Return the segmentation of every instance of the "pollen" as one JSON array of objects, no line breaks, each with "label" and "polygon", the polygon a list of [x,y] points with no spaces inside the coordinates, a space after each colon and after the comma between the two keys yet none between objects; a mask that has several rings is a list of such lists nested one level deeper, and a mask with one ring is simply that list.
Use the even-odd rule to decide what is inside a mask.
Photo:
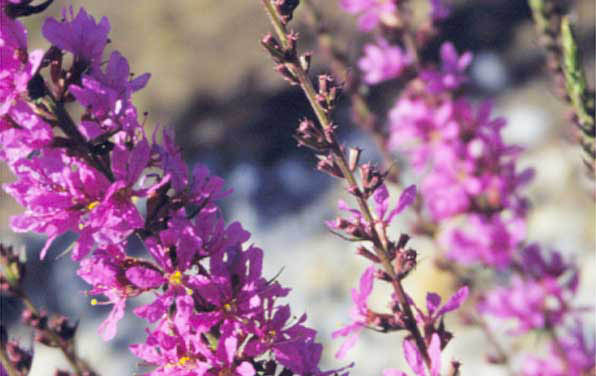
[{"label": "pollen", "polygon": [[94,201],[92,202],[87,205],[87,209],[90,210],[92,210],[100,204],[100,202],[98,201]]},{"label": "pollen", "polygon": [[180,271],[176,271],[170,275],[169,280],[170,284],[177,285],[181,284],[182,282],[182,274]]},{"label": "pollen", "polygon": [[182,366],[183,366],[191,360],[191,358],[187,356],[185,356],[183,357],[178,360],[178,364]]},{"label": "pollen", "polygon": [[93,298],[92,300],[91,298],[90,304],[93,306],[97,305],[98,303],[97,299]]}]

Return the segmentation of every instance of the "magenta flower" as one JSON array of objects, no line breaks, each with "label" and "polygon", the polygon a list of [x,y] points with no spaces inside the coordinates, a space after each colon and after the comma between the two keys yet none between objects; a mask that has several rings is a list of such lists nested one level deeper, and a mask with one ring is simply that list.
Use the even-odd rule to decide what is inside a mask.
[{"label": "magenta flower", "polygon": [[479,305],[479,311],[504,319],[514,319],[518,326],[513,333],[524,333],[530,330],[551,327],[555,327],[564,322],[571,312],[570,302],[576,293],[579,279],[577,269],[574,265],[564,263],[559,252],[552,252],[549,260],[541,254],[540,248],[536,245],[532,245],[525,248],[522,254],[522,264],[523,276],[514,276],[510,286],[498,288],[487,293]]},{"label": "magenta flower", "polygon": [[5,185],[4,189],[26,208],[25,213],[11,218],[11,226],[14,231],[21,232],[33,231],[46,234],[49,238],[40,255],[42,258],[54,239],[68,230],[79,232],[93,210],[102,198],[103,192],[109,188],[109,181],[100,173],[86,165],[64,155],[58,149],[45,149],[42,155],[36,158],[22,160],[15,164],[14,172],[18,179],[15,183]]},{"label": "magenta flower", "polygon": [[468,287],[464,286],[457,291],[442,307],[441,304],[441,297],[435,293],[427,293],[426,298],[426,302],[427,314],[423,313],[419,308],[415,306],[417,313],[416,321],[425,327],[431,328],[447,313],[458,309],[464,302],[467,298],[469,291]]},{"label": "magenta flower", "polygon": [[2,8],[0,11],[0,22],[2,26],[0,29],[0,117],[4,117],[12,106],[16,104],[20,97],[26,95],[28,82],[38,70],[44,54],[43,50],[36,50],[30,53],[27,52],[27,40],[26,31],[22,23],[7,16]]},{"label": "magenta flower", "polygon": [[389,122],[390,130],[389,147],[398,148],[406,152],[411,162],[416,169],[421,171],[425,168],[427,163],[437,160],[443,160],[446,156],[449,157],[452,151],[444,145],[449,143],[459,135],[459,125],[453,118],[454,112],[454,105],[448,101],[436,108],[428,104],[422,99],[412,99],[406,96],[398,100],[396,104],[389,113]]},{"label": "magenta flower", "polygon": [[372,323],[375,317],[370,314],[367,303],[368,298],[372,291],[373,287],[375,268],[374,266],[369,266],[362,275],[360,280],[359,289],[352,289],[352,298],[355,305],[351,310],[350,315],[352,319],[352,323],[332,333],[332,338],[343,337],[349,337],[341,346],[335,356],[340,359],[344,358],[348,350],[352,348],[358,339],[361,332],[365,327]]},{"label": "magenta flower", "polygon": [[447,250],[447,257],[464,265],[483,264],[501,267],[509,265],[513,251],[525,237],[525,221],[521,218],[514,218],[506,221],[497,215],[490,217],[474,214],[469,214],[466,219],[465,226],[450,225],[439,237],[439,243]]},{"label": "magenta flower", "polygon": [[592,334],[588,338],[585,334],[586,330],[591,331],[591,329],[587,329],[582,326],[581,322],[577,321],[574,326],[568,329],[566,333],[558,338],[559,344],[551,344],[551,348],[547,357],[543,358],[533,355],[526,356],[523,362],[521,373],[524,376],[580,376],[592,374],[596,365],[596,343]]},{"label": "magenta flower", "polygon": [[[135,286],[126,278],[135,274],[135,271],[128,273],[126,256],[121,246],[109,246],[104,250],[96,250],[91,257],[83,259],[77,274],[93,287],[87,294],[92,295],[97,295],[101,294],[107,297],[109,300],[98,303],[96,299],[92,299],[92,304],[112,304],[113,308],[109,315],[99,327],[98,331],[104,340],[111,340],[116,334],[118,321],[124,316],[126,298],[138,295],[144,290]],[[147,286],[145,283],[145,288],[155,286]]]},{"label": "magenta flower", "polygon": [[364,56],[358,62],[358,66],[363,73],[365,82],[372,85],[380,83],[384,81],[399,77],[406,66],[410,64],[411,60],[407,54],[398,46],[389,45],[386,40],[381,40],[374,44],[368,44],[364,46]]},{"label": "magenta flower", "polygon": [[430,18],[435,22],[441,21],[449,17],[452,9],[452,5],[450,4],[450,0],[429,0],[431,7]]},{"label": "magenta flower", "polygon": [[[435,333],[432,337],[428,347],[428,351],[431,362],[431,368],[430,373],[427,373],[423,358],[413,340],[407,339],[403,341],[403,350],[408,364],[416,376],[440,376],[441,364],[441,341],[439,335]],[[408,376],[405,372],[392,368],[383,370],[383,376]]]},{"label": "magenta flower", "polygon": [[381,222],[387,227],[395,217],[408,207],[413,204],[416,198],[416,186],[412,185],[404,189],[399,198],[397,204],[393,210],[386,216],[389,206],[389,194],[385,184],[382,184],[375,192],[373,196],[375,203],[375,209],[377,216],[377,220]]},{"label": "magenta flower", "polygon": [[7,163],[8,166],[12,168],[18,161],[27,157],[37,150],[43,149],[49,145],[53,137],[53,133],[50,125],[34,114],[30,106],[22,101],[17,101],[9,108],[4,116],[0,117],[0,144],[3,146],[0,149],[0,159]]},{"label": "magenta flower", "polygon": [[472,53],[466,52],[460,56],[455,49],[454,45],[450,42],[445,42],[441,47],[440,54],[441,62],[441,66],[440,70],[426,70],[420,73],[421,79],[426,82],[429,92],[434,93],[439,93],[444,91],[453,90],[458,88],[468,80],[465,71],[472,61]]},{"label": "magenta flower", "polygon": [[84,8],[81,8],[75,18],[73,8],[70,7],[68,13],[65,7],[63,10],[63,17],[66,21],[60,22],[53,18],[48,18],[43,25],[42,30],[44,37],[54,45],[63,50],[71,52],[75,57],[89,64],[99,64],[105,47],[108,40],[107,36],[110,30],[110,25],[108,19],[103,16],[98,24],[93,17],[87,14]]},{"label": "magenta flower", "polygon": [[[109,114],[111,117],[123,115],[125,109],[131,106],[130,99],[133,93],[143,88],[148,82],[150,75],[146,73],[134,79],[130,79],[130,74],[128,62],[119,52],[115,51],[111,55],[105,69],[105,73],[100,69],[95,69],[88,75],[82,76],[82,86],[73,85],[69,86],[69,90],[81,105],[87,109],[96,119],[105,119]],[[101,125],[106,127],[106,121],[104,120]],[[98,135],[92,135],[91,139]]]},{"label": "magenta flower", "polygon": [[367,32],[375,28],[382,19],[393,17],[392,13],[396,11],[396,7],[393,1],[389,0],[340,0],[340,6],[347,12],[351,14],[358,14],[358,25],[361,30]]}]

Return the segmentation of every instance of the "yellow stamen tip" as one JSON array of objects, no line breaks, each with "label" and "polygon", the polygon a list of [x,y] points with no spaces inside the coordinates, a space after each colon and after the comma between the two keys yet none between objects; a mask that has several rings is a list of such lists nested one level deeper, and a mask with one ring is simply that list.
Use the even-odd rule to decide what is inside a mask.
[{"label": "yellow stamen tip", "polygon": [[175,271],[175,272],[171,274],[169,278],[169,282],[172,284],[177,285],[182,283],[182,273],[179,271]]},{"label": "yellow stamen tip", "polygon": [[90,210],[92,210],[100,204],[100,202],[98,201],[94,201],[92,202],[87,205],[87,209]]},{"label": "yellow stamen tip", "polygon": [[97,299],[93,298],[93,300],[92,298],[90,304],[93,306],[97,305],[98,303]]},{"label": "yellow stamen tip", "polygon": [[178,364],[182,365],[182,366],[184,365],[191,360],[190,357],[185,356],[185,357],[180,358],[178,362]]}]

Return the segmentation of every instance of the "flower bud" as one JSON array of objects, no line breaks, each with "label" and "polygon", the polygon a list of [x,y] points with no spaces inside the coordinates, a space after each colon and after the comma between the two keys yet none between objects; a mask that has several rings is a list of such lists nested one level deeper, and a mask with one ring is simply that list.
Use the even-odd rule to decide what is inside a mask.
[{"label": "flower bud", "polygon": [[299,4],[299,0],[274,0],[274,4],[282,22],[285,26],[293,17],[293,13]]},{"label": "flower bud", "polygon": [[340,178],[344,178],[343,173],[337,164],[332,154],[329,154],[325,156],[316,156],[319,158],[319,162],[317,164],[317,169],[330,175],[336,177]]},{"label": "flower bud", "polygon": [[380,261],[378,257],[373,253],[366,248],[366,247],[361,246],[356,250],[356,254],[364,257],[375,263],[380,263]]},{"label": "flower bud", "polygon": [[354,172],[359,163],[359,160],[361,155],[362,149],[358,148],[351,148],[349,149],[348,160],[348,164],[350,171]]},{"label": "flower bud", "polygon": [[306,72],[308,72],[310,69],[311,64],[312,52],[307,52],[305,53],[299,57],[299,60],[301,68]]},{"label": "flower bud", "polygon": [[268,51],[276,62],[283,62],[285,56],[282,47],[275,37],[271,33],[267,33],[261,40],[261,43]]},{"label": "flower bud", "polygon": [[387,174],[388,173],[381,173],[376,166],[372,165],[371,162],[360,166],[360,174],[362,181],[363,191],[366,198],[367,198],[376,191],[376,189],[382,185]]},{"label": "flower bud", "polygon": [[303,119],[300,123],[297,129],[294,137],[298,142],[298,146],[305,146],[319,152],[323,151],[329,148],[331,145],[327,140],[324,133],[309,119]]},{"label": "flower bud", "polygon": [[276,72],[277,72],[287,81],[292,85],[299,85],[299,82],[292,71],[284,64],[278,64],[275,68]]}]

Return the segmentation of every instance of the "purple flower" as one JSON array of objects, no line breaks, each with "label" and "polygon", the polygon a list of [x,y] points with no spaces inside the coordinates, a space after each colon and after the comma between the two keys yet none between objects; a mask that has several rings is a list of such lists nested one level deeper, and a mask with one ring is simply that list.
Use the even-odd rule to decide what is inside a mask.
[{"label": "purple flower", "polygon": [[[403,342],[403,349],[406,360],[408,364],[416,376],[439,376],[441,368],[441,341],[439,335],[435,333],[432,337],[428,347],[428,351],[431,362],[430,374],[427,374],[422,355],[419,351],[412,339],[405,339]],[[383,370],[383,376],[407,376],[406,373],[393,368]]]},{"label": "purple flower", "polygon": [[77,273],[82,279],[94,287],[86,293],[90,295],[97,295],[101,294],[107,297],[109,300],[98,303],[96,299],[92,299],[92,304],[112,304],[113,308],[109,315],[99,327],[98,331],[104,340],[111,340],[116,334],[118,321],[124,316],[125,304],[127,298],[141,294],[141,289],[135,287],[127,282],[126,274],[126,256],[121,246],[109,246],[104,250],[96,250],[92,256],[83,260]]},{"label": "purple flower", "polygon": [[21,96],[27,93],[27,85],[30,79],[38,70],[44,54],[43,50],[36,50],[30,53],[27,52],[27,42],[26,31],[23,25],[17,20],[12,19],[7,16],[3,10],[0,10],[0,22],[2,26],[0,29],[0,117],[4,117]]},{"label": "purple flower", "polygon": [[466,219],[465,226],[452,225],[447,227],[439,237],[439,242],[447,251],[447,257],[465,265],[482,264],[503,267],[509,265],[513,251],[525,237],[525,222],[523,218],[514,218],[506,222],[497,215],[488,217],[478,214],[469,214]]},{"label": "purple flower", "polygon": [[390,224],[395,216],[399,214],[408,207],[413,204],[416,198],[416,186],[412,185],[404,189],[400,196],[397,204],[394,209],[389,212],[389,216],[385,217],[389,208],[389,194],[385,184],[382,184],[375,192],[373,196],[375,203],[375,209],[377,216],[377,220],[381,222],[386,226]]},{"label": "purple flower", "polygon": [[130,99],[133,93],[143,88],[147,83],[150,75],[146,73],[134,79],[130,79],[130,74],[128,62],[119,52],[115,51],[111,55],[104,72],[100,69],[95,69],[88,75],[82,76],[82,86],[70,85],[69,90],[81,105],[87,109],[96,119],[105,119],[108,115],[115,116],[119,116],[124,114],[126,108],[131,106]]},{"label": "purple flower", "polygon": [[351,310],[350,315],[352,319],[352,323],[332,333],[332,338],[336,338],[340,336],[344,337],[348,336],[347,340],[342,344],[335,356],[340,359],[344,358],[348,350],[354,346],[359,337],[360,333],[374,318],[370,313],[367,303],[368,298],[372,291],[374,278],[375,266],[369,266],[362,275],[360,280],[359,289],[352,289],[352,298],[355,305]]},{"label": "purple flower", "polygon": [[104,16],[97,25],[93,16],[88,15],[84,8],[81,8],[75,18],[72,6],[67,11],[66,7],[63,10],[63,17],[66,21],[60,22],[53,18],[48,18],[45,22],[42,28],[42,32],[45,38],[60,49],[68,51],[74,54],[76,59],[80,59],[89,64],[99,64],[105,47],[108,40],[107,36],[110,30],[110,25],[108,19]]},{"label": "purple flower", "polygon": [[432,18],[433,22],[441,21],[449,17],[452,9],[452,5],[451,5],[449,0],[429,0],[431,7],[430,17]]},{"label": "purple flower", "polygon": [[464,302],[467,298],[469,291],[467,286],[464,286],[457,291],[442,307],[441,304],[441,297],[435,293],[427,293],[426,298],[426,302],[427,314],[423,313],[416,305],[415,308],[418,314],[416,318],[418,322],[426,327],[432,327],[447,313],[458,309]]},{"label": "purple flower", "polygon": [[[521,372],[522,376],[579,376],[592,374],[596,365],[596,343],[593,334],[588,337],[585,336],[586,328],[582,327],[582,323],[577,321],[573,327],[569,328],[565,334],[558,337],[558,344],[552,343],[548,357],[542,358],[535,355],[526,356],[524,360]],[[593,330],[587,330],[593,333]]]},{"label": "purple flower", "polygon": [[452,102],[446,102],[437,107],[430,106],[422,99],[413,99],[406,96],[399,99],[389,113],[390,130],[389,147],[406,151],[412,164],[417,169],[422,171],[428,162],[435,160],[442,160],[452,153],[445,145],[455,139],[459,134],[458,123],[453,119],[454,111],[454,106]]},{"label": "purple flower", "polygon": [[518,325],[513,333],[524,333],[530,330],[551,327],[555,327],[563,322],[569,315],[571,309],[570,303],[576,292],[579,278],[577,268],[573,265],[563,263],[559,252],[551,252],[550,262],[541,255],[541,251],[537,245],[532,245],[523,250],[521,268],[525,269],[522,276],[514,276],[510,286],[497,288],[487,293],[479,304],[479,311],[504,319],[515,319]]},{"label": "purple flower", "polygon": [[381,20],[394,18],[393,14],[396,10],[396,7],[393,1],[389,0],[340,0],[340,6],[347,12],[351,14],[358,14],[358,25],[361,30],[367,32],[375,28]]},{"label": "purple flower", "polygon": [[75,160],[65,156],[57,149],[45,149],[42,155],[36,158],[21,160],[15,164],[13,169],[18,181],[5,185],[4,189],[26,208],[25,213],[11,218],[11,226],[14,231],[21,232],[33,231],[47,234],[49,238],[41,253],[42,258],[54,239],[68,230],[80,232],[79,224],[85,223],[88,217],[101,199],[103,191],[108,188],[109,182],[101,173]]},{"label": "purple flower", "polygon": [[364,81],[369,84],[377,84],[381,82],[399,77],[405,67],[410,64],[410,57],[398,46],[389,45],[386,40],[381,40],[374,44],[368,44],[364,46],[364,56],[358,62],[358,66],[364,75]]},{"label": "purple flower", "polygon": [[50,125],[34,114],[30,106],[22,101],[16,101],[8,110],[4,116],[0,117],[0,144],[3,146],[0,149],[0,158],[10,167],[14,166],[18,161],[28,157],[32,153],[48,146],[53,138],[53,133]]},{"label": "purple flower", "polygon": [[439,93],[444,91],[453,90],[458,88],[468,80],[465,71],[472,61],[472,55],[469,51],[459,56],[454,46],[451,42],[445,42],[441,47],[440,53],[441,61],[441,66],[440,70],[426,70],[420,73],[420,79],[426,82],[427,88],[431,93]]}]

